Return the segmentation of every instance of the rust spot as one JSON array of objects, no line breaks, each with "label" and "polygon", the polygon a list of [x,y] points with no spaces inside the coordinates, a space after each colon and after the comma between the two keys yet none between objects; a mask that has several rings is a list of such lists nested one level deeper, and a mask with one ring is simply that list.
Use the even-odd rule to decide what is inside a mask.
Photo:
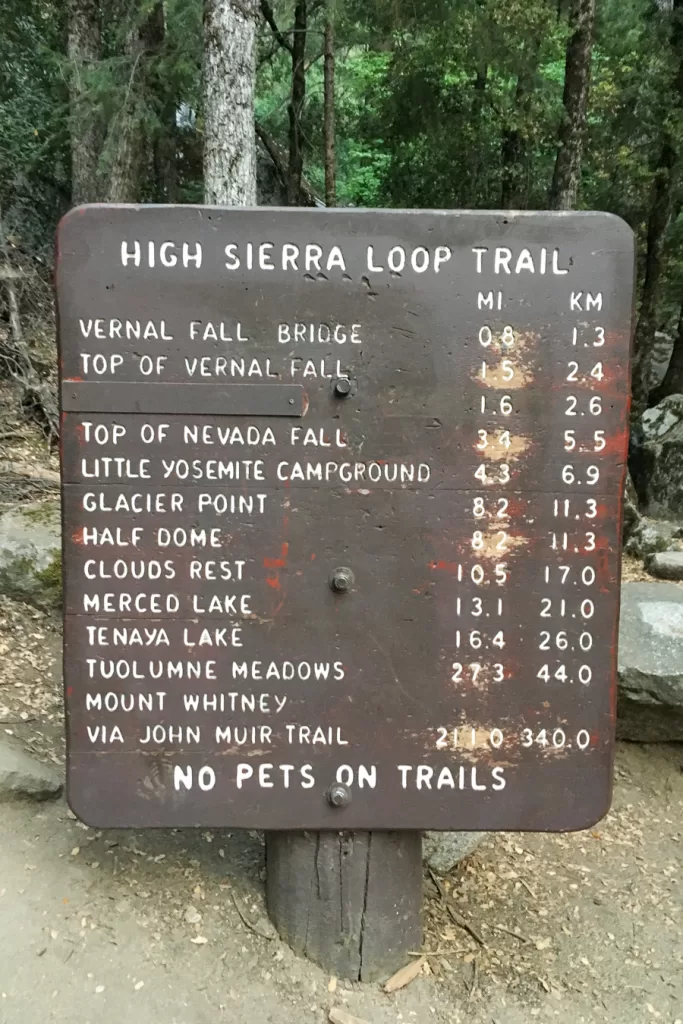
[{"label": "rust spot", "polygon": [[530,447],[532,443],[531,439],[523,435],[511,435],[509,431],[500,431],[494,436],[488,434],[486,447],[482,450],[478,445],[474,445],[476,453],[486,460],[497,462],[502,461],[514,461],[520,458]]},{"label": "rust spot", "polygon": [[476,543],[472,542],[472,551],[478,558],[491,559],[498,559],[508,556],[517,548],[525,546],[529,543],[528,538],[518,535],[512,535],[503,528],[489,532],[476,531],[473,538]]},{"label": "rust spot", "polygon": [[272,589],[277,590],[281,590],[281,586],[278,576],[274,577],[266,577],[266,582]]},{"label": "rust spot", "polygon": [[533,336],[514,331],[514,343],[509,346],[502,343],[502,336],[495,339],[490,347],[481,349],[481,360],[472,375],[472,379],[483,387],[504,390],[515,390],[525,387],[533,381],[533,369],[523,360],[528,345],[537,339]]},{"label": "rust spot", "polygon": [[288,550],[289,546],[287,542],[283,542],[281,549],[281,553],[279,558],[272,558],[264,557],[263,564],[265,568],[284,568],[287,564]]}]

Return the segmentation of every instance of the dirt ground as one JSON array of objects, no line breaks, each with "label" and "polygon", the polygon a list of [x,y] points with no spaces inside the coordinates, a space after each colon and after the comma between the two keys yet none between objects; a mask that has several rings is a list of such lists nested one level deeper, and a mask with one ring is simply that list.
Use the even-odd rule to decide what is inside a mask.
[{"label": "dirt ground", "polygon": [[[589,832],[561,836],[504,834],[489,838],[443,882],[447,894],[479,939],[452,921],[445,901],[427,874],[424,883],[425,928],[423,973],[404,990],[389,996],[378,987],[338,981],[292,954],[273,932],[263,909],[263,842],[257,833],[94,831],[77,822],[65,804],[0,804],[0,1024],[32,1024],[36,1021],[102,1024],[124,1020],[140,1024],[244,1024],[322,1024],[335,1005],[372,1024],[439,1022],[478,1024],[596,1024],[604,1022],[683,1024],[683,870],[683,747],[623,745],[618,750],[614,807],[606,819]],[[63,764],[59,626],[52,618],[6,598],[0,600],[0,728],[43,760]]]},{"label": "dirt ground", "polygon": [[[504,834],[489,838],[443,882],[446,900],[427,874],[424,883],[425,932],[423,973],[404,990],[387,996],[380,987],[335,980],[294,955],[274,934],[263,909],[263,841],[257,833],[94,831],[77,822],[65,804],[0,804],[0,1024],[33,1024],[38,1021],[75,1024],[219,1024],[323,1024],[331,1007],[341,1007],[370,1024],[441,1022],[469,1024],[641,1024],[683,1024],[683,870],[683,747],[621,745],[618,749],[614,806],[607,818],[589,832],[561,836]],[[0,730],[44,761],[63,765],[63,737],[59,623],[20,603],[0,597]],[[56,499],[56,489],[45,481],[2,471],[9,463],[55,469],[55,460],[31,429],[9,413],[0,419],[0,508],[19,500]],[[649,578],[637,563],[626,561],[625,578]],[[447,911],[449,898],[472,930],[458,926]]]}]

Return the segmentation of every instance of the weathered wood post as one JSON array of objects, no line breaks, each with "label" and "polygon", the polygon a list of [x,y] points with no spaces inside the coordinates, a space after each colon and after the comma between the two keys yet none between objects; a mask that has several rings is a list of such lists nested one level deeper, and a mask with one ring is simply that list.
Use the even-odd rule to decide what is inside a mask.
[{"label": "weathered wood post", "polygon": [[634,237],[622,222],[608,215],[99,206],[73,210],[60,227],[58,259],[64,530],[65,665],[69,803],[83,820],[98,827],[228,827],[266,830],[268,910],[291,947],[338,975],[369,980],[393,972],[420,946],[421,829],[562,831],[587,827],[604,815],[611,797],[622,492],[625,471]]},{"label": "weathered wood post", "polygon": [[270,832],[266,834],[266,888],[269,913],[281,936],[299,954],[305,956],[337,976],[364,981],[373,981],[388,977],[407,962],[409,952],[421,949],[422,844],[420,832],[329,832]]}]

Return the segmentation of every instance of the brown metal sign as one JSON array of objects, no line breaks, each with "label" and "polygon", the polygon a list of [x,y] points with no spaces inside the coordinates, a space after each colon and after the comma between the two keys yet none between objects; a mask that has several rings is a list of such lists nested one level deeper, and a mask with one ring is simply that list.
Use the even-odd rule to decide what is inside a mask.
[{"label": "brown metal sign", "polygon": [[62,380],[65,622],[69,803],[83,820],[97,826],[232,826],[274,829],[576,829],[596,822],[610,803],[614,729],[621,492],[625,464],[634,252],[631,231],[611,215],[295,210],[93,206],[76,209],[61,224],[58,240],[58,304]]}]

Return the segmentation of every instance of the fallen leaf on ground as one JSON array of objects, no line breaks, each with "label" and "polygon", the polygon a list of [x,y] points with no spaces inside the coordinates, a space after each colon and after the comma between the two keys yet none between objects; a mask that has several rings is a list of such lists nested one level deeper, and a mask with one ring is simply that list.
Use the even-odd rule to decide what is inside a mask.
[{"label": "fallen leaf on ground", "polygon": [[426,962],[426,957],[423,956],[406,965],[394,974],[385,984],[384,989],[385,993],[391,993],[399,990],[405,987],[413,981],[421,972],[423,967]]},{"label": "fallen leaf on ground", "polygon": [[368,1022],[349,1013],[345,1009],[335,1007],[330,1010],[328,1018],[331,1024],[368,1024]]}]

